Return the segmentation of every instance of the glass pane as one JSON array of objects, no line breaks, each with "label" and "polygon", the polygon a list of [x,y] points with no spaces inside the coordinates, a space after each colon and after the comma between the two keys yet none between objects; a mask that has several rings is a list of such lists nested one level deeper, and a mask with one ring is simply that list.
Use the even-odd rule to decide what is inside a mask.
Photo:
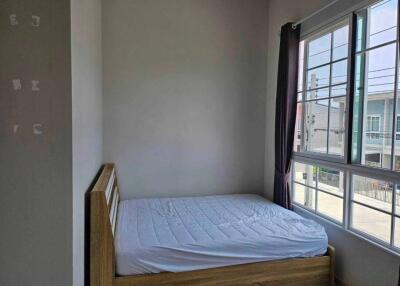
[{"label": "glass pane", "polygon": [[398,215],[400,215],[400,185],[398,184],[396,189],[395,200],[396,204],[395,202],[395,213]]},{"label": "glass pane", "polygon": [[399,248],[400,248],[400,218],[396,217],[395,220],[395,230],[394,241],[394,245]]},{"label": "glass pane", "polygon": [[323,192],[318,192],[318,198],[317,211],[340,222],[342,222],[343,216],[343,199],[327,194]]},{"label": "glass pane", "polygon": [[339,85],[337,86],[331,87],[331,97],[342,96],[346,96],[347,94],[347,85],[345,84],[341,85]]},{"label": "glass pane", "polygon": [[351,223],[352,227],[363,232],[382,240],[388,243],[390,242],[391,226],[391,216],[381,212],[360,205],[356,203],[352,203],[352,212]]},{"label": "glass pane", "polygon": [[349,26],[347,25],[335,31],[333,35],[334,40],[333,41],[333,59],[334,61],[348,56],[348,44],[349,30]]},{"label": "glass pane", "polygon": [[331,56],[331,33],[330,33],[321,37],[309,42],[308,47],[308,68],[310,68],[324,64],[330,62]]},{"label": "glass pane", "polygon": [[318,189],[319,189],[341,196],[343,196],[343,181],[344,177],[343,172],[342,172],[332,169],[324,167],[319,167],[318,170]]},{"label": "glass pane", "polygon": [[330,65],[326,65],[328,66],[325,66],[310,70],[307,73],[307,89],[313,89],[321,87],[324,87],[329,85],[330,71]]},{"label": "glass pane", "polygon": [[384,210],[388,212],[392,212],[392,201],[393,187],[392,183],[384,181],[371,178],[364,177],[356,175],[353,175],[352,190],[353,200],[370,206]]},{"label": "glass pane", "polygon": [[345,140],[345,127],[346,105],[346,97],[338,97],[330,100],[330,107],[329,116],[330,120],[329,125],[329,153],[331,154],[344,156]]},{"label": "glass pane", "polygon": [[303,184],[314,187],[316,186],[316,169],[314,166],[306,164],[295,162],[294,165],[294,180]]},{"label": "glass pane", "polygon": [[365,49],[366,47],[366,29],[367,9],[366,9],[357,13],[357,29],[356,34],[357,32],[356,39],[356,51],[358,52]]},{"label": "glass pane", "polygon": [[293,190],[294,198],[294,202],[295,202],[302,205],[312,209],[315,209],[315,190],[304,186],[299,184],[294,184],[294,192]]},{"label": "glass pane", "polygon": [[397,0],[383,0],[369,8],[369,31],[367,41],[367,46],[371,47],[391,41],[396,39],[397,15]]},{"label": "glass pane", "polygon": [[303,93],[301,92],[300,92],[296,95],[298,95],[297,98],[298,103],[299,101],[303,101],[302,100]]},{"label": "glass pane", "polygon": [[352,140],[352,144],[351,148],[352,156],[351,154],[352,163],[361,163],[362,137],[363,105],[364,91],[363,87],[364,83],[365,65],[365,55],[356,55],[355,74],[354,94],[353,107],[353,117]]},{"label": "glass pane", "polygon": [[[362,148],[358,151],[352,150],[357,154],[361,164],[382,168],[391,168],[391,156],[392,134],[394,86],[395,52],[395,45],[393,44],[367,52],[365,56],[357,57],[356,74],[356,83],[354,112],[353,125],[355,130],[357,130],[357,134],[353,134],[353,140],[357,141],[357,146],[352,147]],[[379,125],[379,129],[374,131],[369,129],[368,121],[371,116],[380,117]],[[360,128],[363,128],[362,139],[358,134]]]},{"label": "glass pane", "polygon": [[333,85],[335,84],[347,82],[347,60],[343,60],[333,64],[332,67],[332,75],[331,84]]},{"label": "glass pane", "polygon": [[327,153],[327,145],[328,111],[328,106],[329,100],[316,100],[318,101],[305,102],[305,146],[306,150],[314,152],[318,152]]},{"label": "glass pane", "polygon": [[306,100],[310,100],[322,98],[326,98],[329,97],[329,88],[323,88],[319,89],[315,89],[307,92],[306,95]]},{"label": "glass pane", "polygon": [[301,150],[302,134],[302,109],[303,111],[302,105],[303,107],[302,103],[298,103],[297,106],[296,117],[296,121],[294,138],[293,151],[298,152],[302,151]]},{"label": "glass pane", "polygon": [[397,104],[397,113],[396,120],[395,124],[396,124],[395,128],[396,132],[395,137],[394,159],[394,170],[399,171],[400,171],[400,94],[400,90],[398,90],[398,92],[397,97],[398,95]]},{"label": "glass pane", "polygon": [[397,0],[383,0],[363,11],[357,14],[358,27],[357,32],[357,51],[366,49],[392,41],[396,39],[397,15]]},{"label": "glass pane", "polygon": [[304,60],[304,41],[301,41],[299,45],[299,57],[298,74],[298,92],[302,91],[303,89],[303,84]]}]

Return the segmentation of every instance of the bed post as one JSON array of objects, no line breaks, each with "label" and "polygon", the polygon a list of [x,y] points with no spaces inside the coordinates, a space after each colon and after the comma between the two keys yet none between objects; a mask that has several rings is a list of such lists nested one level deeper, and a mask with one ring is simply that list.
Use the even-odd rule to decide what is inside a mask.
[{"label": "bed post", "polygon": [[333,286],[335,285],[335,248],[333,247],[334,246],[328,245],[327,252],[330,258],[330,285]]},{"label": "bed post", "polygon": [[90,286],[113,286],[115,278],[115,258],[112,225],[110,219],[110,213],[105,193],[111,176],[111,173],[114,168],[113,164],[106,164],[104,167],[98,180],[90,194]]}]

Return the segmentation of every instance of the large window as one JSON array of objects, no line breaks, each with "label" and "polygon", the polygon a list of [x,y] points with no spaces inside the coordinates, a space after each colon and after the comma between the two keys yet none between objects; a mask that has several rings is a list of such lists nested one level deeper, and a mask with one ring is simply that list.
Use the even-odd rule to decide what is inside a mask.
[{"label": "large window", "polygon": [[300,44],[297,117],[294,151],[294,162],[292,168],[292,184],[293,200],[296,205],[332,221],[343,228],[398,252],[400,247],[400,99],[398,95],[400,79],[398,20],[399,0],[382,0],[353,13],[347,17],[303,39]]},{"label": "large window", "polygon": [[301,63],[299,66],[299,99],[298,111],[299,117],[297,122],[302,121],[302,126],[299,122],[298,126],[297,134],[302,133],[302,136],[298,136],[295,146],[296,150],[311,152],[316,153],[344,156],[344,150],[345,120],[347,85],[349,24],[344,22],[324,34],[301,43],[300,47]]}]

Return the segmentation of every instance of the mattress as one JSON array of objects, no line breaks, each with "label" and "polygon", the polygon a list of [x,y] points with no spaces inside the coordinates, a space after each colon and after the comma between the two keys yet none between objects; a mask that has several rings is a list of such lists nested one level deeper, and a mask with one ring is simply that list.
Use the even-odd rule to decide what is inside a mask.
[{"label": "mattress", "polygon": [[116,265],[117,274],[123,276],[149,273],[170,272],[180,272],[248,263],[299,257],[311,257],[325,254],[327,247],[327,236],[323,227],[312,220],[306,219],[267,200],[257,195],[224,195],[220,196],[138,199],[121,201],[119,205],[117,223],[115,235]]}]

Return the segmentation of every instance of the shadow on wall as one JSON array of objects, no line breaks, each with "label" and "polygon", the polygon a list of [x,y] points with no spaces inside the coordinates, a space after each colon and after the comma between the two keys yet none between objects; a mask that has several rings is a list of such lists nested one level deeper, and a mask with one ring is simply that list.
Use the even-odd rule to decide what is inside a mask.
[{"label": "shadow on wall", "polygon": [[84,252],[85,250],[84,257],[84,268],[85,266],[84,273],[84,280],[85,286],[90,286],[90,193],[99,177],[104,167],[104,165],[101,166],[101,167],[94,178],[85,193],[85,209],[84,213],[85,217],[84,219],[85,223],[84,232]]}]

